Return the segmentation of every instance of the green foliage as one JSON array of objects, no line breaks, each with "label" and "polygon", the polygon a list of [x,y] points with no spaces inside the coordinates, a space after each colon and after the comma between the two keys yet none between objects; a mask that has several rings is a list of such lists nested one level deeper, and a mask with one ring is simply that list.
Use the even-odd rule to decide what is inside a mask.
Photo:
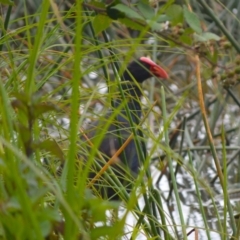
[{"label": "green foliage", "polygon": [[144,20],[144,18],[134,10],[130,8],[123,4],[118,4],[113,7],[111,7],[111,9],[115,9],[120,11],[121,12],[126,14],[126,16],[132,19],[135,19]]},{"label": "green foliage", "polygon": [[122,5],[118,3],[119,1],[115,2],[114,2],[108,6],[107,5],[106,12],[107,14],[111,19],[116,20],[123,18],[125,18],[125,13],[121,11],[121,7],[120,9],[116,8],[115,7],[115,6],[120,5]]},{"label": "green foliage", "polygon": [[14,4],[14,2],[10,0],[0,0],[0,2],[1,4],[12,5]]},{"label": "green foliage", "polygon": [[184,18],[189,25],[196,33],[201,34],[202,32],[200,21],[197,15],[194,13],[188,10],[189,9],[185,6],[184,5],[183,12]]},{"label": "green foliage", "polygon": [[[195,233],[200,239],[239,239],[239,207],[232,195],[238,193],[239,177],[239,91],[240,71],[239,20],[232,12],[240,8],[240,1],[211,2],[211,7],[203,0],[191,1],[191,5],[180,5],[179,1],[154,2],[142,1],[126,4],[121,1],[107,1],[69,2],[37,1],[33,5],[31,0],[19,1],[17,6],[5,0],[2,7],[0,49],[0,213],[0,239],[136,239],[140,236],[146,239],[186,239]],[[126,97],[118,80],[119,74],[131,60],[143,56],[150,56],[163,66],[171,76],[167,81],[152,80],[143,84],[143,117],[139,125],[130,124],[135,139],[139,155],[144,156],[139,140],[147,141],[148,153],[138,176],[126,176],[124,180],[117,178],[111,168],[104,171],[100,165],[99,177],[94,184],[88,177],[95,159],[104,159],[98,148],[110,124],[115,123],[115,117],[125,105]],[[120,201],[110,201],[101,197],[95,184],[110,185],[117,190]],[[97,125],[96,139],[85,139],[84,133],[85,120],[93,121],[99,119],[103,125]],[[118,97],[124,103],[106,120],[104,115],[112,108],[111,101]],[[204,99],[210,134],[203,119],[199,100],[201,95]],[[200,58],[202,91],[197,85],[198,74],[195,55]],[[128,193],[123,182],[130,182],[133,190]],[[139,138],[136,133],[141,128],[145,136]],[[125,211],[118,216],[121,201]],[[221,165],[217,170],[216,160]],[[219,181],[222,172],[223,182]]]},{"label": "green foliage", "polygon": [[97,35],[101,33],[103,31],[107,29],[110,25],[112,21],[111,22],[111,18],[110,20],[109,17],[102,15],[96,15],[92,23],[94,30],[95,34]]},{"label": "green foliage", "polygon": [[154,9],[150,6],[149,5],[149,4],[139,1],[137,5],[137,8],[140,12],[142,16],[146,19],[154,19],[155,17]]},{"label": "green foliage", "polygon": [[184,18],[183,14],[183,10],[181,6],[173,4],[174,5],[171,5],[168,9],[167,7],[166,14],[171,22],[171,23],[173,26],[179,24],[179,23],[183,23]]}]

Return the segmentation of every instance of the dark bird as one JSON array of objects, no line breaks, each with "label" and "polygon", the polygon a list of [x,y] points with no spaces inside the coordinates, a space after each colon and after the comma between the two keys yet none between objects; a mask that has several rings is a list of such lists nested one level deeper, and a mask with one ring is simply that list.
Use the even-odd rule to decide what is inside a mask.
[{"label": "dark bird", "polygon": [[[107,113],[108,114],[99,120],[90,124],[86,130],[81,138],[89,146],[88,149],[91,149],[89,141],[93,142],[95,137],[99,135],[101,130],[105,127],[115,110],[120,109],[118,113],[114,116],[113,120],[105,133],[99,145],[98,149],[102,157],[97,153],[95,157],[97,160],[93,164],[89,179],[93,179],[100,170],[116,153],[133,132],[132,127],[137,126],[140,122],[142,111],[141,112],[140,97],[142,96],[142,92],[138,85],[152,76],[165,79],[169,77],[166,71],[151,60],[145,57],[141,57],[141,58],[130,63],[127,68],[123,73],[121,77],[122,82],[121,86],[124,91],[124,95],[127,100],[126,104],[130,114],[133,124],[130,124],[130,120],[127,113],[126,108],[122,102],[122,98],[114,99],[113,102],[113,109]],[[128,192],[131,188],[131,182],[138,173],[141,166],[141,158],[137,149],[136,141],[139,141],[144,158],[146,158],[146,146],[143,138],[143,134],[141,130],[137,130],[137,135],[130,140],[123,150],[110,164],[113,173],[114,173]],[[118,190],[111,182],[111,179],[114,178],[109,171],[105,171],[92,186],[105,198],[110,199],[119,199]],[[87,155],[83,158],[87,161]]]}]

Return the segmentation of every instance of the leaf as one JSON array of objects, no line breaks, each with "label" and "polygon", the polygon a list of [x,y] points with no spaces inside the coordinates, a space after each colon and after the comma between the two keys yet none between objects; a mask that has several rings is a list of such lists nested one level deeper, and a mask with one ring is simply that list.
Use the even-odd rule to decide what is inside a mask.
[{"label": "leaf", "polygon": [[40,103],[35,105],[34,104],[32,111],[32,113],[34,117],[34,119],[36,119],[41,115],[47,112],[52,111],[57,111],[58,109],[59,108],[55,105],[51,103]]},{"label": "leaf", "polygon": [[30,100],[27,94],[26,94],[22,92],[13,92],[12,95],[13,96],[18,100],[22,102],[22,104],[26,105],[27,106],[30,101]]},{"label": "leaf", "polygon": [[184,5],[183,11],[184,17],[186,21],[189,25],[196,33],[200,34],[202,33],[201,24],[199,19],[195,13],[189,11],[187,7],[185,6]]},{"label": "leaf", "polygon": [[150,20],[146,20],[146,21],[151,28],[151,30],[157,32],[161,32],[163,30],[164,26],[164,24],[162,23],[154,22]]},{"label": "leaf", "polygon": [[182,43],[189,45],[192,45],[192,40],[193,42],[191,35],[187,34],[184,34],[180,36],[179,39]]},{"label": "leaf", "polygon": [[214,40],[219,41],[221,38],[217,35],[213,33],[209,32],[205,32],[201,35],[205,36],[203,37],[209,40]]},{"label": "leaf", "polygon": [[142,2],[139,2],[137,5],[137,7],[145,19],[153,19],[155,17],[155,13],[153,8],[148,5],[150,4],[146,4]]},{"label": "leaf", "polygon": [[179,40],[183,43],[188,45],[192,45],[193,39],[192,34],[193,36],[194,30],[190,28],[186,28],[185,30],[184,28],[184,32],[179,38]]},{"label": "leaf", "polygon": [[116,5],[112,4],[108,6],[107,5],[106,11],[108,16],[112,19],[116,20],[120,19],[125,18],[125,13],[122,12],[118,10],[113,8],[113,6],[114,6]]},{"label": "leaf", "polygon": [[125,16],[125,13],[119,10],[112,8],[121,3],[120,0],[114,0],[112,1],[111,1],[109,5],[107,5],[106,11],[108,16],[112,19],[117,20],[123,18],[125,18],[126,14]]},{"label": "leaf", "polygon": [[167,40],[168,43],[170,48],[174,48],[174,47],[178,46],[176,43],[170,40]]},{"label": "leaf", "polygon": [[170,19],[166,16],[168,15],[162,14],[161,16],[160,14],[157,18],[156,22],[163,23],[164,23]]},{"label": "leaf", "polygon": [[25,146],[27,146],[28,145],[31,138],[31,133],[27,127],[20,123],[17,123],[15,126],[17,131],[18,131],[19,134],[24,145]]},{"label": "leaf", "polygon": [[219,41],[220,39],[221,38],[217,35],[213,33],[209,32],[205,32],[200,35],[198,34],[194,34],[194,37],[196,41],[205,42],[211,40]]},{"label": "leaf", "polygon": [[52,228],[50,221],[41,221],[40,224],[40,228],[43,236],[46,238],[49,234]]},{"label": "leaf", "polygon": [[171,5],[168,9],[167,7],[166,14],[170,20],[172,25],[177,25],[179,23],[183,23],[184,18],[183,13],[182,7],[178,5],[175,4]]},{"label": "leaf", "polygon": [[91,6],[93,6],[98,9],[102,9],[104,12],[106,7],[104,3],[95,1],[91,1],[90,3],[87,3]]},{"label": "leaf", "polygon": [[200,35],[195,33],[194,35],[193,33],[194,40],[197,42],[206,42],[207,40],[203,37],[205,36]]},{"label": "leaf", "polygon": [[51,153],[60,159],[63,160],[65,159],[64,154],[62,150],[55,140],[53,139],[48,139],[46,140],[45,140],[39,143],[40,142],[37,142],[33,143],[33,148],[36,149],[44,150]]},{"label": "leaf", "polygon": [[125,18],[123,19],[122,19],[117,20],[126,26],[132,29],[141,31],[146,27],[142,25],[132,21],[133,20]]},{"label": "leaf", "polygon": [[22,102],[21,100],[16,99],[12,101],[11,104],[14,110],[18,112],[20,111],[26,115],[27,117],[28,111],[27,105]]},{"label": "leaf", "polygon": [[218,49],[216,48],[214,48],[214,51],[211,57],[212,62],[217,63],[219,55]]},{"label": "leaf", "polygon": [[106,212],[107,210],[111,210],[115,209],[115,210],[119,209],[120,203],[120,202],[113,201],[111,202],[103,200],[104,201],[99,202],[99,199],[95,198],[93,198],[88,200],[90,204],[90,208],[92,213],[92,218],[93,218],[95,222],[102,221],[106,221]]},{"label": "leaf", "polygon": [[10,0],[0,0],[1,5],[2,4],[9,5],[14,5],[14,2]]},{"label": "leaf", "polygon": [[157,15],[161,15],[164,11],[165,13],[168,8],[169,7],[176,1],[174,0],[169,0],[164,3],[166,4],[164,4],[160,7],[159,8],[158,13],[157,11]]},{"label": "leaf", "polygon": [[95,29],[95,34],[97,35],[108,28],[111,24],[112,20],[107,16],[103,15],[97,15],[94,19],[92,23],[93,25],[94,31]]},{"label": "leaf", "polygon": [[[120,239],[118,238],[117,238],[116,233],[116,227],[108,226],[98,226],[100,227],[96,227],[91,230],[91,235],[90,235],[92,240],[102,239]],[[118,228],[117,228],[118,230],[120,229]]]},{"label": "leaf", "polygon": [[125,13],[128,17],[134,19],[132,18],[137,19],[144,20],[144,18],[139,14],[135,11],[129,7],[123,4],[119,4],[115,5],[115,6],[111,8],[112,10],[112,8],[118,10],[123,13]]}]

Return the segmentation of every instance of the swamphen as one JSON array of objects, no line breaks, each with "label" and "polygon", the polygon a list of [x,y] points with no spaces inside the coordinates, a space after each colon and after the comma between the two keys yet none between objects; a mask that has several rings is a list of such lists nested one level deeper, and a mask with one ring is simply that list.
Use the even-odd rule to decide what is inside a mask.
[{"label": "swamphen", "polygon": [[[121,108],[120,113],[115,116],[103,138],[98,149],[104,158],[99,158],[99,155],[96,155],[98,166],[94,165],[90,175],[90,179],[94,178],[96,174],[104,164],[101,159],[108,161],[116,152],[128,138],[132,132],[131,126],[127,114],[126,109],[122,103],[122,99],[114,99],[114,109],[108,112],[101,120],[91,123],[85,132],[85,137],[81,138],[86,140],[86,137],[92,142],[96,136],[104,127],[108,120],[114,112],[117,109]],[[141,57],[141,58],[130,63],[120,78],[125,82],[121,86],[125,93],[125,97],[127,100],[127,107],[129,110],[134,125],[138,125],[141,117],[141,104],[140,106],[141,89],[139,89],[139,84],[152,76],[165,79],[168,78],[167,72],[147,57]],[[117,158],[114,160],[114,164],[110,165],[113,172],[118,178],[126,189],[130,192],[131,184],[129,181],[129,176],[136,176],[139,171],[141,164],[140,158],[136,146],[136,141],[133,137],[128,144]],[[113,186],[107,179],[105,173],[111,178],[109,171],[106,171],[93,185],[104,198],[115,200],[119,198],[117,191]],[[146,158],[146,148],[142,132],[138,129],[137,134],[144,155]],[[87,155],[83,158],[87,159]]]}]

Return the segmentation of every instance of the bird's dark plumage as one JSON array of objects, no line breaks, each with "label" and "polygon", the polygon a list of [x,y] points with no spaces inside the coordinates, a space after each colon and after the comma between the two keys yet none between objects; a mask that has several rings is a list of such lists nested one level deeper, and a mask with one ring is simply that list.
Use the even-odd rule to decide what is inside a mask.
[{"label": "bird's dark plumage", "polygon": [[[167,72],[148,58],[143,57],[136,61],[131,62],[123,73],[121,78],[125,81],[122,87],[125,91],[126,98],[128,99],[127,106],[130,112],[131,117],[135,125],[139,124],[141,116],[141,109],[139,97],[141,97],[141,89],[139,89],[139,85],[135,84],[135,81],[140,84],[145,80],[153,76],[164,78],[168,78]],[[112,123],[111,123],[100,144],[99,149],[107,162],[121,146],[121,142],[124,143],[132,133],[132,130],[126,112],[125,107],[123,107]],[[137,150],[136,142],[133,138],[124,149],[122,153],[118,156],[118,160],[116,164],[112,165],[112,168],[119,179],[126,187],[128,191],[130,190],[129,183],[124,182],[131,176],[134,176],[138,173],[141,163]],[[92,142],[98,131],[104,127],[110,117],[114,112],[113,108],[105,117],[98,121],[91,123],[85,132],[87,136]],[[98,189],[102,196],[111,199],[117,199],[119,198],[115,190],[108,183],[100,182],[99,179],[94,186]],[[138,130],[138,137],[141,143],[144,154],[146,158],[146,149],[144,141],[142,137],[142,132]],[[119,108],[122,103],[120,99],[116,99],[114,102],[114,108]],[[91,178],[95,177],[95,173],[91,172],[90,177]],[[105,180],[106,178],[102,174],[101,179]],[[98,161],[102,167],[105,164]],[[96,168],[96,173],[100,169]],[[125,178],[126,174],[130,175]],[[88,159],[86,155],[84,159]],[[95,159],[99,159],[97,155]]]}]

